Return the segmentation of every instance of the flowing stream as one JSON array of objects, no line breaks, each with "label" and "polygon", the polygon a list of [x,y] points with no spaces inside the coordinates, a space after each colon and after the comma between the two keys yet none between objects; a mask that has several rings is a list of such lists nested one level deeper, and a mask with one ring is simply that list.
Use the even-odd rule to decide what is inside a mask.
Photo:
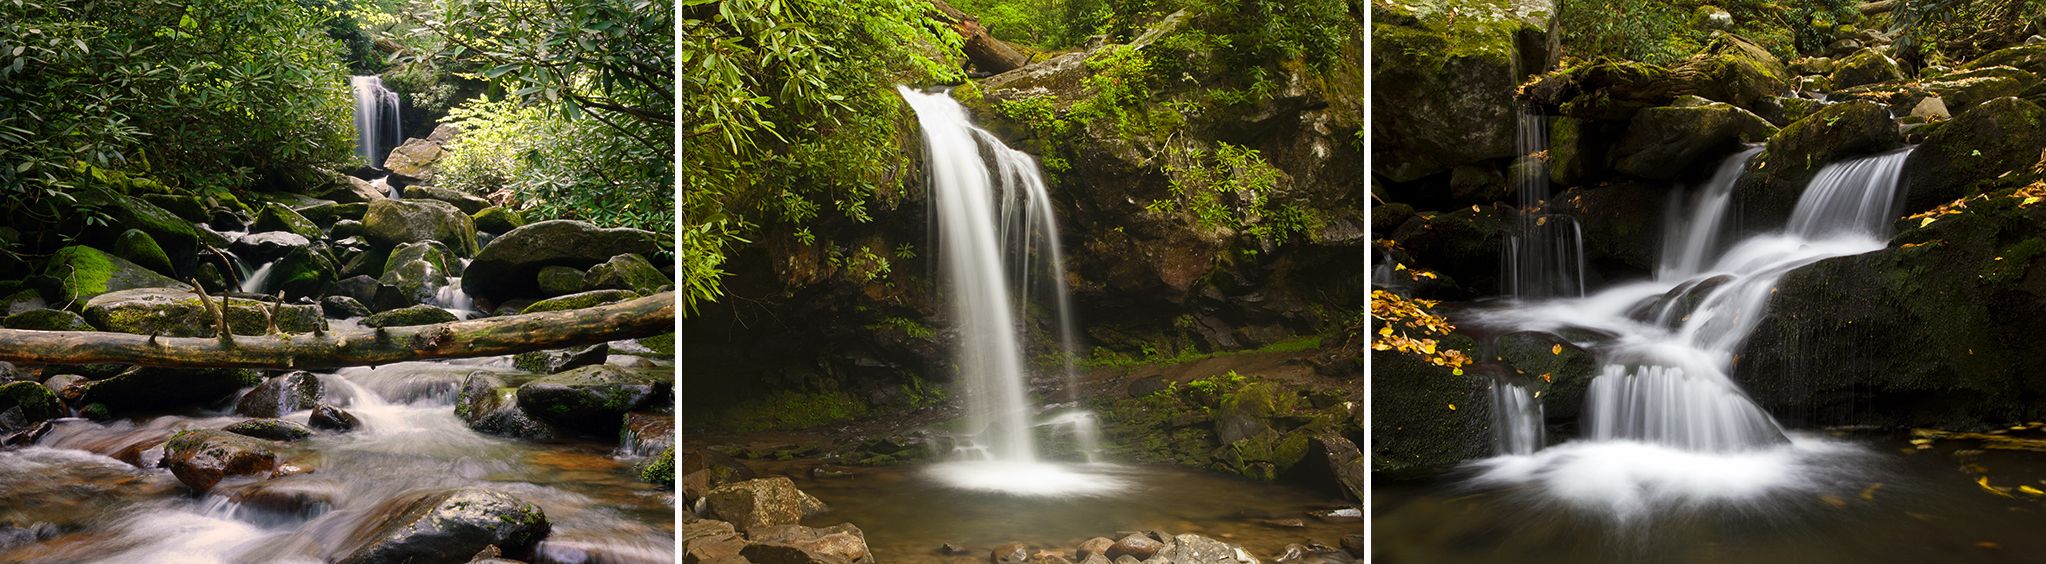
[{"label": "flowing stream", "polygon": [[397,93],[385,87],[379,76],[351,76],[350,83],[356,106],[354,121],[357,132],[356,154],[370,167],[381,169],[388,153],[402,141],[399,100]]}]

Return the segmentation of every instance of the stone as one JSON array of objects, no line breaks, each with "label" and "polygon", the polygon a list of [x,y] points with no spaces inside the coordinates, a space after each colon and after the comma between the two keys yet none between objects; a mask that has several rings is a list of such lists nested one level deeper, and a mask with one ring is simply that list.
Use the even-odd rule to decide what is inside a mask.
[{"label": "stone", "polygon": [[608,365],[593,365],[542,377],[520,386],[517,393],[518,405],[527,412],[541,419],[561,426],[610,435],[617,432],[624,414],[644,405],[666,405],[672,396],[673,372],[666,369],[629,369]]},{"label": "stone", "polygon": [[219,430],[202,429],[181,431],[171,436],[164,446],[164,454],[160,465],[169,469],[178,480],[197,492],[206,493],[228,476],[261,476],[275,469],[277,455],[269,442]]},{"label": "stone", "polygon": [[400,299],[408,303],[418,304],[432,301],[440,288],[446,287],[450,284],[449,273],[427,260],[415,259],[396,264],[384,273],[379,279],[379,284],[392,289]]},{"label": "stone", "polygon": [[802,499],[805,495],[786,477],[775,476],[730,483],[713,488],[704,494],[711,511],[717,518],[730,522],[737,528],[751,535],[775,526],[798,524],[803,515]]},{"label": "stone", "polygon": [[585,291],[584,280],[585,274],[582,270],[563,266],[548,266],[541,269],[537,276],[541,296],[553,297],[577,293]]},{"label": "stone", "polygon": [[456,190],[442,188],[426,185],[417,185],[406,188],[406,194],[408,198],[422,198],[447,202],[466,214],[476,214],[493,205],[489,200],[470,194]]},{"label": "stone", "polygon": [[736,530],[731,523],[710,519],[694,519],[685,521],[682,528],[683,561],[688,564],[706,564],[720,562],[730,562],[737,558],[748,543]]},{"label": "stone", "polygon": [[591,267],[582,281],[582,286],[587,290],[612,289],[630,290],[640,295],[650,295],[671,284],[667,276],[657,269],[642,256],[628,253],[615,256],[605,262]]},{"label": "stone", "polygon": [[563,311],[581,309],[638,298],[639,296],[633,292],[625,290],[594,290],[536,301],[521,310],[520,314],[525,314],[555,311]]},{"label": "stone", "polygon": [[2046,76],[2046,44],[2031,43],[2024,45],[2002,49],[1979,57],[1961,66],[1962,71],[1999,66],[2008,66],[2024,70],[2037,75]]},{"label": "stone", "polygon": [[339,226],[342,221],[354,222],[359,228],[360,221],[367,212],[368,204],[363,202],[349,203],[333,203],[329,202],[293,210],[316,225],[327,225],[328,236],[337,239],[352,235],[359,235],[363,233],[358,230],[352,233],[335,232],[334,228]]},{"label": "stone", "polygon": [[1079,544],[1075,554],[1077,558],[1084,561],[1100,556],[1105,558],[1111,547],[1115,546],[1115,541],[1105,537],[1093,537]]},{"label": "stone", "polygon": [[461,256],[475,256],[478,251],[475,226],[472,219],[450,203],[432,200],[379,200],[371,202],[363,220],[368,237],[373,243],[384,246],[431,241],[441,242]]},{"label": "stone", "polygon": [[1877,49],[1864,49],[1837,61],[1829,78],[1834,88],[1843,89],[1870,84],[1899,81],[1905,78],[1902,68],[1892,59]]},{"label": "stone", "polygon": [[1126,556],[1140,560],[1148,560],[1166,547],[1164,543],[1141,534],[1131,533],[1117,541],[1107,549],[1105,556],[1115,560]]},{"label": "stone", "polygon": [[324,314],[330,319],[347,319],[365,317],[371,314],[370,310],[355,298],[345,295],[330,295],[321,299],[320,306]]},{"label": "stone", "polygon": [[1730,104],[1698,100],[1698,104],[1645,109],[1637,113],[1618,143],[1612,148],[1613,169],[1636,177],[1665,180],[1674,178],[1680,173],[1708,159],[1732,153],[1743,144],[1764,142],[1778,130],[1759,116]]},{"label": "stone", "polygon": [[318,248],[303,248],[294,250],[270,265],[269,279],[260,287],[253,290],[266,295],[282,291],[287,299],[318,297],[336,280],[337,266],[328,254]]},{"label": "stone", "polygon": [[201,252],[199,232],[190,221],[146,201],[101,187],[88,187],[66,192],[80,205],[92,207],[106,215],[110,225],[140,230],[149,235],[174,262],[195,257]]},{"label": "stone", "polygon": [[501,235],[475,257],[463,279],[463,289],[474,298],[499,303],[512,299],[539,295],[537,273],[546,266],[587,268],[622,254],[652,255],[658,252],[663,237],[647,231],[621,228],[602,229],[583,221],[551,220],[528,224]]},{"label": "stone", "polygon": [[1364,459],[1361,451],[1351,437],[1345,437],[1333,431],[1324,431],[1314,436],[1314,443],[1320,448],[1328,462],[1331,472],[1343,489],[1342,493],[1354,500],[1362,501],[1368,481],[1365,475]]},{"label": "stone", "polygon": [[42,384],[32,381],[9,381],[0,384],[0,415],[18,409],[21,420],[17,423],[34,423],[67,416],[69,412],[53,391]]},{"label": "stone", "polygon": [[318,404],[309,418],[311,428],[344,432],[355,430],[361,426],[360,420],[353,415],[336,407],[326,404]]},{"label": "stone", "polygon": [[439,307],[428,305],[415,305],[407,307],[373,314],[361,320],[364,326],[377,328],[428,325],[458,321],[457,317],[452,313]]},{"label": "stone", "polygon": [[1411,182],[1454,166],[1513,156],[1514,149],[1514,91],[1516,83],[1515,31],[1525,23],[1507,20],[1457,27],[1461,35],[1379,17],[1374,7],[1374,24],[1371,28],[1374,109],[1371,124],[1374,147],[1373,173],[1394,182]]},{"label": "stone", "polygon": [[415,260],[424,261],[447,276],[460,276],[463,272],[463,266],[457,255],[445,245],[437,241],[397,244],[385,258],[381,272],[388,273],[406,263]]},{"label": "stone", "polygon": [[610,347],[604,343],[582,347],[525,352],[513,356],[514,366],[521,370],[541,374],[553,374],[580,367],[603,364],[609,356]]},{"label": "stone", "polygon": [[23,312],[48,308],[49,304],[43,298],[40,292],[32,289],[23,289],[6,294],[5,298],[0,298],[0,305],[4,305],[4,309],[0,309],[0,316],[7,316]]},{"label": "stone", "polygon": [[293,441],[313,436],[313,431],[305,426],[289,421],[271,418],[260,418],[246,420],[229,425],[222,429],[228,432],[261,439],[279,441]]},{"label": "stone", "polygon": [[10,329],[49,331],[94,331],[98,330],[78,314],[70,311],[47,309],[35,309],[9,315],[0,321],[0,325]]},{"label": "stone", "polygon": [[267,231],[247,235],[237,238],[229,247],[247,268],[254,269],[263,264],[277,260],[297,250],[309,247],[313,244],[308,237],[285,231]]},{"label": "stone", "polygon": [[434,179],[435,166],[444,153],[441,143],[430,139],[411,138],[392,149],[386,158],[383,168],[403,178],[421,182],[430,182]]},{"label": "stone", "polygon": [[1241,547],[1196,534],[1182,534],[1175,537],[1168,553],[1168,562],[1233,563],[1242,563],[1258,561]]},{"label": "stone", "polygon": [[82,405],[98,403],[112,409],[126,411],[167,409],[209,404],[226,399],[242,389],[256,384],[260,378],[259,372],[248,369],[200,369],[131,367],[112,377],[82,384],[80,396],[74,403]]},{"label": "stone", "polygon": [[1783,128],[1768,141],[1766,150],[1753,161],[1736,186],[1734,195],[1739,215],[1747,225],[1783,224],[1811,178],[1825,165],[1850,158],[1871,155],[1902,147],[1904,139],[1887,106],[1865,100],[1832,104],[1809,116]]},{"label": "stone", "polygon": [[252,230],[265,231],[278,231],[289,232],[313,240],[322,238],[324,234],[318,225],[284,204],[272,202],[264,204],[258,211],[256,220],[252,226]]},{"label": "stone", "polygon": [[853,524],[847,523],[830,527],[814,528],[788,524],[746,531],[752,542],[741,549],[741,556],[756,564],[870,564],[874,562],[861,530]]},{"label": "stone", "polygon": [[479,231],[502,235],[527,224],[523,216],[517,212],[501,206],[490,206],[473,213],[471,217]]},{"label": "stone", "polygon": [[991,551],[990,561],[997,564],[1023,564],[1030,562],[1030,551],[1028,546],[1020,543],[1007,543],[996,547]]},{"label": "stone", "polygon": [[55,305],[72,307],[107,293],[142,288],[185,288],[185,284],[164,276],[127,260],[87,246],[70,246],[57,250],[47,260],[40,275],[54,282],[54,291],[45,294],[54,297]]},{"label": "stone", "polygon": [[173,264],[159,245],[147,233],[137,229],[130,229],[121,233],[115,240],[112,254],[128,260],[162,275],[172,276],[176,274]]},{"label": "stone", "polygon": [[[1503,371],[1489,365],[1468,365],[1461,375],[1453,374],[1449,368],[1432,365],[1416,355],[1390,351],[1372,351],[1369,360],[1373,373],[1370,461],[1374,475],[1396,478],[1438,475],[1466,461],[1492,455],[1490,375]],[[1465,351],[1476,350],[1477,343],[1458,333],[1439,339],[1439,347]]]},{"label": "stone", "polygon": [[1977,183],[1997,178],[2008,172],[2025,170],[2040,160],[2041,147],[2046,147],[2046,110],[2032,102],[2015,98],[2000,98],[1982,104],[1958,115],[1931,133],[1904,161],[1904,176],[1907,187],[1902,208],[1905,213],[1915,213],[1972,194]]},{"label": "stone", "polygon": [[472,429],[486,434],[532,440],[548,439],[560,435],[552,426],[529,415],[517,402],[518,387],[507,382],[507,376],[478,370],[465,377],[460,386],[455,409],[456,415]]},{"label": "stone", "polygon": [[[174,337],[213,337],[217,335],[217,321],[200,296],[187,290],[167,288],[139,288],[102,294],[85,303],[83,317],[95,326],[107,331]],[[268,332],[270,313],[274,311],[276,323],[280,330],[289,333],[309,333],[327,326],[320,306],[309,304],[281,304],[242,298],[227,298],[225,310],[230,332],[237,335],[262,335]],[[218,307],[223,299],[218,296],[208,296],[212,306]]]},{"label": "stone", "polygon": [[351,536],[357,544],[340,563],[424,562],[465,562],[487,547],[496,547],[506,556],[526,558],[552,528],[543,510],[538,506],[505,492],[478,487],[466,487],[395,499],[377,508],[374,514],[390,516],[364,521]]},{"label": "stone", "polygon": [[1939,121],[1951,118],[1947,108],[1940,97],[1932,96],[1924,99],[1914,106],[1909,115],[1922,118],[1931,121]]},{"label": "stone", "polygon": [[1671,69],[1670,77],[1679,83],[1678,89],[1682,92],[1733,105],[1758,114],[1763,113],[1768,100],[1789,90],[1792,76],[1779,59],[1762,47],[1733,34],[1714,34],[1703,52],[1692,56]]},{"label": "stone", "polygon": [[305,371],[294,371],[267,379],[243,395],[237,402],[236,413],[249,417],[274,418],[302,410],[311,409],[316,406],[324,394],[324,385],[317,375]]}]

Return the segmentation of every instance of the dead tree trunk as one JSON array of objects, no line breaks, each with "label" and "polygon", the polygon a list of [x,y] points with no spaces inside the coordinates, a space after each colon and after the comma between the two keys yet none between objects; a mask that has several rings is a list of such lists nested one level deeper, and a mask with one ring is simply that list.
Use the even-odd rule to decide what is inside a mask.
[{"label": "dead tree trunk", "polygon": [[983,72],[997,74],[1020,68],[1028,63],[1028,57],[1012,46],[990,35],[975,17],[969,16],[952,7],[943,0],[930,0],[944,15],[946,20],[965,40],[964,51],[976,68]]},{"label": "dead tree trunk", "polygon": [[181,338],[161,337],[113,332],[0,330],[0,361],[34,364],[82,364],[109,363],[161,367],[214,367],[308,369],[371,365],[420,360],[492,356],[652,336],[673,331],[675,316],[674,293],[667,293],[589,308],[423,325],[309,334]]}]

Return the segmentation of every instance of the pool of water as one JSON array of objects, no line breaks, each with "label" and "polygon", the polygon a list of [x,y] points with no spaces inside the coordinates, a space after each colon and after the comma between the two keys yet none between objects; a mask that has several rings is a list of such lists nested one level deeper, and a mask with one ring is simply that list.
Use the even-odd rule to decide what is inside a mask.
[{"label": "pool of water", "polygon": [[[1080,470],[1120,481],[1118,488],[1093,494],[1067,497],[1011,495],[939,486],[930,466],[857,468],[850,477],[807,479],[803,463],[750,463],[763,473],[794,475],[799,488],[829,504],[829,510],[805,520],[807,526],[826,526],[849,522],[863,530],[871,551],[879,562],[986,562],[993,547],[1017,541],[1037,550],[1061,550],[1070,557],[1076,545],[1094,536],[1117,537],[1116,533],[1159,530],[1175,534],[1194,533],[1241,545],[1268,562],[1290,544],[1338,546],[1342,536],[1362,533],[1361,519],[1329,521],[1308,515],[1314,511],[1356,507],[1355,503],[1304,487],[1258,482],[1176,466],[1121,464],[1080,465]],[[942,554],[939,549],[947,543],[964,551],[955,557]]]},{"label": "pool of water", "polygon": [[[2039,562],[2046,550],[2046,452],[1993,448],[1981,441],[1915,439],[1905,435],[1830,433],[1802,436],[1800,440],[1831,443],[1797,469],[1806,479],[1755,495],[1671,497],[1645,511],[1623,516],[1606,506],[1558,501],[1551,482],[1482,480],[1480,475],[1498,465],[1476,465],[1435,481],[1401,482],[1381,479],[1374,482],[1372,550],[1376,563],[1685,563],[1728,562],[1830,564],[1965,562]],[[1601,499],[1650,497],[1640,491],[1600,492],[1597,484],[1585,484],[1580,493]],[[1606,488],[1645,488],[1642,481],[1610,480]],[[2042,436],[2037,428],[2011,434]]]}]

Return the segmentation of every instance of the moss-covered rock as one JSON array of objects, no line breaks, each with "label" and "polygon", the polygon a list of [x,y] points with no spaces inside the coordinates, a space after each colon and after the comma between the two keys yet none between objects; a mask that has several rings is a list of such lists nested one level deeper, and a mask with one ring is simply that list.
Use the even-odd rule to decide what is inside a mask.
[{"label": "moss-covered rock", "polygon": [[241,389],[258,384],[262,378],[257,371],[244,369],[178,369],[137,367],[125,371],[113,377],[84,384],[78,404],[103,404],[113,411],[153,411],[209,404],[228,398]]},{"label": "moss-covered rock", "polygon": [[595,345],[520,353],[513,356],[514,366],[521,370],[538,374],[548,374],[557,373],[576,368],[604,363],[610,352],[608,344],[600,343]]},{"label": "moss-covered rock", "polygon": [[1593,353],[1558,335],[1538,332],[1516,332],[1492,338],[1484,349],[1488,354],[1489,360],[1500,363],[1510,370],[1515,380],[1542,401],[1546,418],[1559,423],[1566,423],[1578,419],[1591,380],[1600,375],[1602,367]]},{"label": "moss-covered rock", "polygon": [[641,481],[657,484],[669,488],[673,488],[677,480],[677,475],[675,465],[675,452],[671,445],[641,467],[639,474]]},{"label": "moss-covered rock", "polygon": [[1791,75],[1776,56],[1758,45],[1730,34],[1714,34],[1705,51],[1689,58],[1672,69],[1673,78],[1683,83],[1683,92],[1732,105],[1762,114],[1773,97],[1786,93],[1790,86]]},{"label": "moss-covered rock", "polygon": [[305,371],[294,371],[286,374],[267,379],[245,394],[236,403],[236,413],[246,416],[262,418],[274,418],[298,411],[311,409],[317,405],[324,394],[324,385],[317,376]]},{"label": "moss-covered rock", "polygon": [[[137,229],[147,233],[173,261],[198,256],[200,235],[192,223],[169,211],[140,199],[99,187],[90,187],[69,192],[79,205],[92,207],[107,215],[111,225],[125,229]],[[109,237],[101,242],[110,241]]]},{"label": "moss-covered rock", "polygon": [[1842,59],[1835,61],[1834,68],[1829,78],[1835,90],[1870,84],[1903,80],[1905,76],[1900,66],[1892,58],[1880,51],[1872,48],[1862,50]]},{"label": "moss-covered rock", "polygon": [[441,201],[451,204],[464,213],[474,215],[493,205],[490,201],[474,195],[455,190],[426,185],[416,185],[406,188],[406,197],[411,198],[421,198]]},{"label": "moss-covered rock", "polygon": [[33,310],[46,309],[49,305],[38,290],[31,289],[8,290],[4,298],[0,298],[0,315],[10,315]]},{"label": "moss-covered rock", "polygon": [[282,231],[271,231],[250,234],[238,238],[232,243],[231,248],[237,257],[250,269],[254,269],[263,264],[275,261],[297,250],[312,247],[312,239],[293,233]]},{"label": "moss-covered rock", "polygon": [[638,294],[625,290],[594,290],[536,301],[522,310],[521,314],[580,309],[637,298]]},{"label": "moss-covered rock", "polygon": [[383,246],[430,241],[441,242],[461,256],[474,256],[479,251],[473,219],[451,204],[434,200],[377,200],[370,202],[363,221],[371,241]]},{"label": "moss-covered rock", "polygon": [[324,293],[325,289],[334,283],[337,277],[337,266],[324,250],[318,247],[307,247],[294,250],[272,263],[270,277],[265,286],[257,291],[272,294],[282,291],[288,299],[316,297]]},{"label": "moss-covered rock", "polygon": [[422,259],[415,259],[395,264],[384,272],[378,281],[380,285],[390,288],[406,303],[418,304],[432,300],[440,288],[448,286],[450,282],[448,273],[433,263]]},{"label": "moss-covered rock", "polygon": [[394,562],[465,562],[489,547],[496,547],[507,558],[527,558],[551,528],[546,516],[540,507],[504,492],[477,487],[467,487],[394,499],[380,507],[374,513],[388,518],[364,520],[349,537],[356,544],[339,562],[350,564],[364,564]]},{"label": "moss-covered rock", "polygon": [[271,202],[263,205],[260,209],[252,228],[258,231],[281,231],[293,233],[311,239],[320,239],[324,234],[318,225],[284,204]]},{"label": "moss-covered rock", "polygon": [[1905,160],[1905,176],[1908,187],[1904,204],[1906,212],[1922,211],[1974,192],[1976,184],[1998,178],[2006,173],[2030,167],[2040,159],[2041,148],[2046,146],[2046,110],[2031,102],[2013,98],[2003,98],[1987,102],[1958,115],[1928,136]]},{"label": "moss-covered rock", "polygon": [[1680,100],[1677,105],[1643,110],[1635,115],[1624,135],[1612,150],[1613,169],[1634,176],[1651,179],[1671,179],[1706,158],[1727,154],[1744,143],[1761,143],[1777,132],[1777,128],[1758,116],[1731,104],[1692,98],[1690,104]]},{"label": "moss-covered rock", "polygon": [[93,331],[97,330],[80,315],[67,310],[37,309],[22,312],[7,316],[0,324],[9,329],[15,329],[45,331]]},{"label": "moss-covered rock", "polygon": [[2036,75],[2046,76],[2046,44],[2030,44],[2002,49],[1977,58],[1960,67],[1963,71],[1998,66],[2010,66],[2030,72]]},{"label": "moss-covered rock", "polygon": [[524,226],[527,222],[523,216],[516,211],[500,206],[491,206],[482,209],[472,214],[472,218],[478,230],[489,233],[500,234],[507,233],[516,228]]},{"label": "moss-covered rock", "polygon": [[327,225],[329,234],[335,238],[364,234],[362,232],[346,233],[336,231],[332,228],[339,226],[339,222],[346,221],[355,222],[359,227],[361,219],[367,214],[368,204],[363,202],[337,203],[328,202],[295,209],[296,212],[316,225]]},{"label": "moss-covered rock", "polygon": [[1640,110],[1669,104],[1687,88],[1666,68],[1639,62],[1602,59],[1597,61],[1564,68],[1539,77],[1522,88],[1522,98],[1543,112],[1589,120],[1624,121]]},{"label": "moss-covered rock", "polygon": [[202,493],[209,491],[227,477],[266,474],[276,467],[277,453],[269,442],[241,435],[218,430],[203,429],[181,431],[171,436],[164,446],[164,455],[161,465],[170,469],[177,479],[195,491]]},{"label": "moss-covered rock", "polygon": [[176,272],[172,263],[161,247],[147,233],[137,229],[130,229],[121,233],[115,240],[112,254],[166,276],[174,276]]},{"label": "moss-covered rock", "polygon": [[239,435],[275,441],[293,441],[310,437],[314,434],[310,428],[291,421],[269,418],[258,418],[241,421],[222,428],[222,430]]},{"label": "moss-covered rock", "polygon": [[[101,330],[175,337],[211,337],[217,335],[217,321],[209,308],[195,292],[164,288],[141,288],[99,295],[85,304],[83,317]],[[281,331],[292,333],[308,333],[325,328],[325,320],[319,306],[308,304],[283,304],[240,298],[227,298],[225,310],[230,331],[237,335],[261,335],[267,333],[269,326],[269,313],[274,310],[276,324]],[[222,298],[212,297],[213,307],[219,307]]]},{"label": "moss-covered rock", "polygon": [[[1919,100],[1929,97],[1938,97],[1951,115],[1957,115],[1990,100],[2007,97],[2018,97],[2041,84],[2040,78],[2035,74],[2008,66],[1992,66],[1943,75],[1937,79],[1925,81],[1920,87],[1924,94],[1915,98]],[[1915,101],[1903,100],[1915,105]]]},{"label": "moss-covered rock", "polygon": [[609,365],[594,365],[543,377],[518,387],[517,403],[525,412],[545,421],[570,428],[609,435],[617,432],[624,414],[644,405],[664,403],[672,399],[673,373],[666,369],[630,369]]},{"label": "moss-covered rock", "polygon": [[1515,42],[1518,31],[1529,24],[1511,17],[1477,12],[1460,13],[1455,17],[1414,17],[1379,19],[1378,15],[1401,7],[1381,2],[1372,2],[1375,25],[1371,27],[1373,103],[1374,173],[1396,182],[1410,182],[1457,165],[1511,156],[1514,149],[1513,91],[1518,78]]},{"label": "moss-covered rock", "polygon": [[[1370,360],[1373,371],[1371,402],[1371,468],[1374,473],[1398,477],[1436,474],[1468,460],[1488,455],[1492,452],[1491,403],[1488,394],[1491,373],[1472,367],[1457,375],[1449,368],[1433,365],[1414,355],[1392,351],[1373,351]],[[1441,346],[1472,351],[1476,342],[1457,334],[1444,339]]]},{"label": "moss-covered rock", "polygon": [[518,403],[518,386],[537,378],[531,375],[497,374],[479,371],[463,378],[454,411],[470,428],[482,433],[515,438],[534,440],[553,438],[560,434],[553,426],[528,414]]},{"label": "moss-covered rock", "polygon": [[587,289],[584,285],[585,272],[578,269],[562,266],[549,266],[541,269],[537,275],[539,288],[542,296],[550,297],[559,296],[581,292]]},{"label": "moss-covered rock", "polygon": [[452,313],[439,307],[428,305],[415,305],[373,314],[363,319],[362,324],[369,327],[391,327],[429,325],[456,321],[457,317]]},{"label": "moss-covered rock", "polygon": [[1567,190],[1553,197],[1548,211],[1577,221],[1581,232],[1588,285],[1595,286],[1599,280],[1643,277],[1653,272],[1660,253],[1659,240],[1671,190],[1666,184],[1629,181]]},{"label": "moss-covered rock", "polygon": [[39,383],[30,381],[13,381],[0,383],[0,414],[19,408],[21,416],[27,424],[67,416],[68,411],[52,390]]},{"label": "moss-covered rock", "polygon": [[463,288],[470,296],[493,303],[538,296],[537,273],[546,266],[590,267],[624,253],[651,256],[658,252],[664,237],[642,230],[619,228],[601,228],[585,222],[562,220],[549,220],[520,227],[498,237],[472,261],[463,279]]},{"label": "moss-covered rock", "polygon": [[603,263],[591,267],[584,277],[582,286],[587,290],[612,289],[630,290],[641,295],[649,295],[670,284],[668,278],[643,257],[636,254],[623,254],[613,257]]},{"label": "moss-covered rock", "polygon": [[1827,164],[1895,149],[1903,145],[1903,136],[1884,105],[1864,100],[1833,104],[1782,129],[1768,141],[1766,150],[1755,158],[1736,186],[1734,199],[1743,224],[1757,226],[1779,226],[1786,220],[1809,181]]},{"label": "moss-covered rock", "polygon": [[112,292],[143,288],[183,288],[184,284],[124,259],[87,246],[71,246],[57,250],[45,264],[41,273],[53,286],[53,291],[46,293],[55,299],[55,304],[74,308],[98,296]]}]

